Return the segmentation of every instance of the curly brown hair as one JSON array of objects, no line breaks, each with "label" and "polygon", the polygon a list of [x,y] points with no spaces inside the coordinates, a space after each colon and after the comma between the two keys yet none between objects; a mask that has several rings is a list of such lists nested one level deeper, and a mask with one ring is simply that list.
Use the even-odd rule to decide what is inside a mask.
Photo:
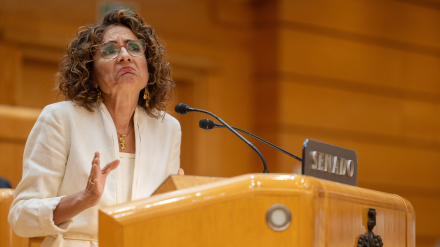
[{"label": "curly brown hair", "polygon": [[76,38],[68,44],[66,53],[63,55],[56,78],[56,86],[61,94],[68,100],[91,111],[95,109],[98,96],[98,90],[94,81],[93,76],[94,71],[93,67],[94,55],[96,49],[102,41],[104,32],[110,27],[120,25],[128,28],[140,39],[144,39],[148,44],[145,56],[147,61],[149,73],[149,79],[147,85],[150,96],[147,108],[146,101],[143,97],[145,89],[142,89],[139,94],[138,105],[144,108],[149,116],[156,118],[162,116],[166,109],[167,103],[171,98],[171,94],[175,86],[175,84],[171,77],[169,63],[163,60],[166,50],[164,46],[156,35],[154,30],[147,24],[136,14],[127,10],[122,9],[109,12],[102,21],[92,25],[80,27],[76,33]]}]

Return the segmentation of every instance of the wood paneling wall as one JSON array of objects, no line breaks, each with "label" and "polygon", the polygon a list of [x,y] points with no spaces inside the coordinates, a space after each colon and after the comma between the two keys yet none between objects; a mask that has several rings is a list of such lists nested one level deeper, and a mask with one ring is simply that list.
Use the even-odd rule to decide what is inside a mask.
[{"label": "wood paneling wall", "polygon": [[[439,172],[440,140],[440,3],[436,0],[335,0],[327,1],[305,0],[209,0],[205,1],[189,0],[142,1],[133,0],[142,16],[166,42],[176,84],[175,103],[185,102],[191,106],[212,111],[230,124],[252,132],[300,156],[303,140],[310,138],[356,150],[359,157],[359,186],[401,195],[411,201],[416,212],[417,246],[432,246],[440,236],[440,213],[434,210],[440,207],[440,181],[437,177]],[[98,1],[91,0],[65,1],[0,0],[0,94],[0,138],[0,156],[5,157],[0,163],[0,175],[8,177],[15,187],[21,177],[21,154],[28,134],[38,114],[45,105],[61,100],[53,90],[53,76],[65,47],[79,26],[96,22]],[[198,128],[198,120],[208,117],[197,112],[177,117],[182,125],[182,166],[189,174],[221,176],[234,176],[245,173],[263,171],[257,155],[231,133],[221,129],[205,131]],[[270,172],[300,172],[300,163],[269,148],[256,144],[266,157]]]},{"label": "wood paneling wall", "polygon": [[[303,141],[310,138],[356,150],[359,158],[359,186],[398,194],[409,199],[415,207],[417,222],[417,246],[432,246],[440,236],[440,225],[434,225],[440,218],[433,208],[440,208],[439,157],[440,153],[439,108],[440,72],[440,9],[434,5],[421,5],[414,1],[355,1],[337,0],[333,1],[281,0],[277,1],[260,1],[259,11],[264,18],[257,19],[257,35],[271,34],[269,51],[260,57],[255,51],[255,73],[257,84],[256,103],[261,110],[255,117],[258,134],[300,155]],[[300,171],[300,163],[280,153],[263,148],[269,154],[271,170],[281,172]],[[271,109],[276,109],[268,114],[262,113]]]}]

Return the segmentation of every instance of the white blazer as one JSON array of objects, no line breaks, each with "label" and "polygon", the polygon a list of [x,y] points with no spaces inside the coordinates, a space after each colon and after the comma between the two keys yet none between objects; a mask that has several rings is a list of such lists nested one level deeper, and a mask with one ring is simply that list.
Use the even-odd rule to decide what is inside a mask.
[{"label": "white blazer", "polygon": [[[112,118],[103,103],[95,112],[89,112],[84,107],[75,106],[70,100],[50,105],[44,108],[29,136],[25,148],[23,162],[23,176],[14,193],[14,200],[10,209],[8,220],[15,233],[23,237],[47,236],[42,246],[97,246],[98,214],[98,208],[122,203],[121,174],[119,167],[110,173],[107,178],[105,189],[99,204],[82,212],[71,220],[54,226],[53,217],[53,211],[63,197],[85,189],[91,169],[91,163],[96,151],[100,152],[101,160],[101,168],[119,157],[118,137]],[[169,175],[177,173],[180,163],[181,130],[178,121],[167,113],[164,118],[155,119],[148,116],[142,108],[137,107],[134,114],[134,120],[136,145],[135,164],[132,191],[132,200],[149,197]]]}]

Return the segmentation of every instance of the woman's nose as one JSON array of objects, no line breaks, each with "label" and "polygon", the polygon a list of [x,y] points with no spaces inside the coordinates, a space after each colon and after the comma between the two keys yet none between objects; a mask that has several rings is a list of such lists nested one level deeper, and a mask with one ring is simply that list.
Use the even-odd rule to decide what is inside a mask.
[{"label": "woman's nose", "polygon": [[128,51],[125,47],[121,47],[121,49],[118,60],[121,62],[122,61],[129,61],[131,60],[131,56]]}]

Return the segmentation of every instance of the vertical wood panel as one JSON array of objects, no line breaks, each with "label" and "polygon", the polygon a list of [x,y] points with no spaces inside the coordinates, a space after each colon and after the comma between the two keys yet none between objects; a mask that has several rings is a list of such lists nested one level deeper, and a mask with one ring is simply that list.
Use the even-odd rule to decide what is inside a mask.
[{"label": "vertical wood panel", "polygon": [[199,174],[198,166],[195,152],[194,145],[197,140],[194,134],[194,128],[190,128],[195,124],[194,115],[180,115],[174,112],[174,105],[183,102],[190,106],[194,104],[193,100],[194,86],[195,88],[194,82],[190,81],[186,81],[181,79],[175,79],[176,85],[177,85],[175,93],[176,95],[175,99],[175,104],[169,105],[169,112],[180,122],[182,133],[181,154],[180,158],[181,166],[184,170],[186,174]]},{"label": "vertical wood panel", "polygon": [[[278,143],[279,139],[277,125],[280,112],[279,101],[280,88],[277,73],[280,61],[279,60],[279,27],[267,23],[274,23],[278,16],[279,1],[257,1],[256,8],[256,16],[255,25],[256,29],[254,34],[252,43],[253,49],[254,82],[255,92],[254,100],[255,104],[254,112],[255,126],[255,134],[272,143]],[[263,153],[267,163],[269,172],[279,172],[280,170],[277,151],[270,147],[259,142],[255,141],[256,147]],[[271,132],[267,131],[260,123],[271,124]],[[261,76],[261,74],[273,74],[275,77],[267,78]],[[255,156],[254,162],[260,164],[262,162]]]},{"label": "vertical wood panel", "polygon": [[38,108],[42,108],[47,105],[48,105],[64,99],[61,95],[58,99],[57,96],[58,92],[55,90],[55,86],[54,77],[58,67],[57,63],[34,60],[24,60],[23,67],[23,81],[21,90],[20,95],[22,95],[21,99],[18,105],[28,107]]},{"label": "vertical wood panel", "polygon": [[10,43],[0,42],[0,58],[1,56],[0,65],[1,70],[0,77],[0,104],[6,104],[13,105],[17,104],[17,98],[19,94],[21,79],[20,81],[21,73],[21,65],[22,59],[20,50],[13,44]]}]

